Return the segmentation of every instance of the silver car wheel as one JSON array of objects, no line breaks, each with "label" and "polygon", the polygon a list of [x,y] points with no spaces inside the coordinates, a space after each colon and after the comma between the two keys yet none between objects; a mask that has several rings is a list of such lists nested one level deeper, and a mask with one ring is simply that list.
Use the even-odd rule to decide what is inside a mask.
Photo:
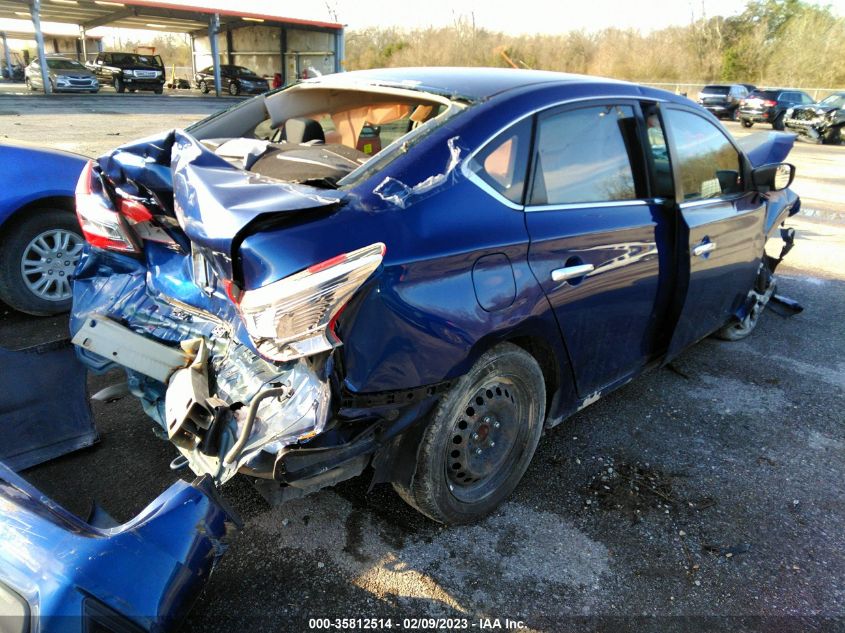
[{"label": "silver car wheel", "polygon": [[21,271],[24,282],[28,289],[39,298],[50,301],[62,301],[71,298],[71,276],[82,253],[83,243],[79,235],[62,229],[52,229],[39,234],[26,245],[21,260]]}]

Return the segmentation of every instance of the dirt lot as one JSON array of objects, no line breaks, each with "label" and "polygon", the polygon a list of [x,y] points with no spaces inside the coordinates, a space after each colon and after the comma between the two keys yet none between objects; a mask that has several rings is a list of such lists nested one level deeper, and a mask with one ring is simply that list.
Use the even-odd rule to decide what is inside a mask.
[{"label": "dirt lot", "polygon": [[[247,523],[185,625],[185,631],[307,631],[309,617],[393,617],[398,629],[403,619],[433,616],[467,617],[471,628],[481,628],[481,617],[520,620],[534,631],[620,631],[629,630],[774,631],[845,630],[845,334],[845,225],[804,218],[791,222],[798,230],[797,246],[782,268],[781,291],[806,305],[805,312],[788,320],[766,312],[755,334],[740,344],[706,340],[687,351],[669,368],[651,372],[586,409],[546,435],[525,478],[510,502],[477,526],[446,530],[408,509],[387,486],[368,491],[364,477],[278,509],[269,508],[248,485],[235,479],[223,491]],[[95,447],[25,473],[38,487],[80,514],[92,498],[121,520],[133,515],[178,476],[167,469],[176,451],[152,435],[150,422],[132,399],[95,407],[102,441]],[[131,138],[190,121],[217,106],[213,100],[129,96],[102,100],[110,110],[86,113],[76,97],[67,97],[60,117],[15,97],[0,97],[0,124],[0,138],[46,143],[94,154]],[[813,202],[805,206],[834,215],[845,198],[845,148],[799,145],[791,157],[800,169],[795,188]],[[59,336],[67,330],[64,319],[27,317],[0,308],[0,345],[21,346]],[[109,383],[108,376],[92,378],[92,389]],[[143,114],[123,114],[126,108],[143,105]]]}]

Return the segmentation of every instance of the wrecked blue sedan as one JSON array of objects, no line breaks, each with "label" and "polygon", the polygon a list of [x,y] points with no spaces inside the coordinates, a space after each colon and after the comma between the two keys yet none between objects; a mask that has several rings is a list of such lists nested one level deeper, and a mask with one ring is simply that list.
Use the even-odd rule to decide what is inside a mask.
[{"label": "wrecked blue sedan", "polygon": [[774,269],[792,243],[793,232],[779,226],[799,209],[799,199],[789,188],[795,169],[782,162],[793,144],[791,135],[766,134],[743,150],[713,116],[683,97],[629,83],[548,72],[446,68],[363,71],[317,78],[249,100],[198,124],[119,148],[86,167],[77,190],[77,212],[89,247],[76,273],[72,327],[79,355],[95,370],[121,364],[127,371],[126,389],[137,396],[194,472],[221,483],[241,472],[271,502],[294,498],[370,470],[373,483],[391,482],[402,498],[426,515],[445,524],[473,521],[492,510],[515,489],[535,452],[541,433],[647,369],[665,363],[708,334],[736,340],[750,334],[775,289]]}]

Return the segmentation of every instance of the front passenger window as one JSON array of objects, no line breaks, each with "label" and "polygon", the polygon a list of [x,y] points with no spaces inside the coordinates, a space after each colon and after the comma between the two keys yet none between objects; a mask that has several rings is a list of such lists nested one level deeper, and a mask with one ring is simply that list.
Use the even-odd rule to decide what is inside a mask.
[{"label": "front passenger window", "polygon": [[740,164],[740,156],[723,133],[709,121],[695,114],[681,110],[669,109],[666,113],[667,124],[671,131],[677,151],[677,161],[681,175],[681,183],[685,201],[692,200],[715,198],[742,191]]}]

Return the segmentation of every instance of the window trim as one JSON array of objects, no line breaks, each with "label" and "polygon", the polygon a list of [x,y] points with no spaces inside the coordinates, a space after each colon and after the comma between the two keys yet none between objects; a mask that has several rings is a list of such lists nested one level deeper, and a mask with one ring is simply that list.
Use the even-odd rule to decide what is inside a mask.
[{"label": "window trim", "polygon": [[675,189],[675,200],[679,207],[684,208],[692,203],[701,203],[694,206],[702,206],[709,203],[732,201],[746,195],[750,191],[749,186],[751,169],[747,158],[734,138],[725,131],[720,124],[715,125],[710,119],[694,109],[682,104],[668,103],[664,109],[668,110],[676,110],[686,112],[699,117],[720,132],[740,157],[740,170],[742,175],[743,187],[742,191],[711,198],[702,198],[694,200],[685,200],[680,173],[680,166],[677,159],[678,153],[673,130],[668,124],[668,119],[661,115],[661,119],[665,122],[664,133],[667,141]]},{"label": "window trim", "polygon": [[[631,106],[637,126],[636,139],[644,172],[642,179],[647,194],[652,193],[651,172],[651,165],[644,153],[645,149],[642,140],[643,118],[640,99],[630,96],[617,98],[607,97],[584,99],[576,103],[551,106],[536,113],[529,165],[529,170],[524,198],[527,203],[530,199],[530,193],[533,188],[536,175],[535,163],[537,155],[537,144],[541,117],[551,117],[563,113],[592,107],[611,106]],[[525,204],[524,209],[527,212],[591,208],[607,208],[646,204],[649,197],[637,197],[627,200],[607,200],[585,201],[551,204]],[[632,176],[636,189],[638,177],[635,172],[635,167],[628,155]]]},{"label": "window trim", "polygon": [[[529,211],[530,207],[514,203],[497,192],[468,168],[472,158],[500,135],[526,118],[534,117],[539,113],[571,105],[583,103],[593,103],[600,104],[608,102],[616,103],[625,102],[639,102],[640,97],[630,95],[617,95],[580,97],[565,99],[531,109],[499,128],[487,138],[461,162],[460,170],[463,176],[483,191],[505,206],[518,211]],[[529,176],[533,167],[533,138],[532,140],[531,155],[528,162]],[[666,99],[649,97],[648,100],[657,104],[668,103]],[[526,182],[526,190],[530,185],[529,178]],[[578,202],[578,208],[582,208],[584,204]]]}]

